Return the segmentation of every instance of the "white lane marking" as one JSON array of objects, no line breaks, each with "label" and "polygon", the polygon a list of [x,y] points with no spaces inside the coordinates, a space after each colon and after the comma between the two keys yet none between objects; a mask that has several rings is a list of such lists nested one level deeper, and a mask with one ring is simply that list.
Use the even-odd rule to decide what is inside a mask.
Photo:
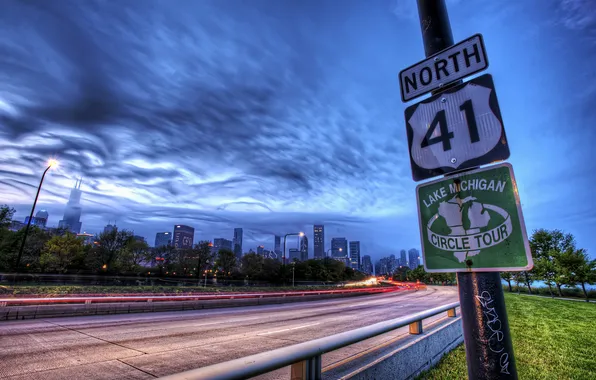
[{"label": "white lane marking", "polygon": [[259,335],[267,335],[282,332],[289,331],[293,330],[300,329],[316,325],[318,325],[321,323],[310,323],[312,324],[303,325],[291,328],[289,328],[278,330],[270,331],[262,333],[256,334]]}]

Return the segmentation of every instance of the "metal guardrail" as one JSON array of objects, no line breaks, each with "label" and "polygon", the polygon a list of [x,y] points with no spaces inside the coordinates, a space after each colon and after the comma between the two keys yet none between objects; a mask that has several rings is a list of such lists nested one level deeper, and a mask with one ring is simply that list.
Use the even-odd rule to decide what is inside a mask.
[{"label": "metal guardrail", "polygon": [[291,365],[291,380],[316,380],[321,379],[322,369],[322,355],[344,347],[391,331],[402,327],[409,326],[409,334],[421,334],[423,331],[422,320],[447,311],[447,317],[455,317],[459,302],[454,302],[408,316],[381,322],[372,325],[349,331],[249,356],[171,375],[159,378],[161,380],[225,380],[246,379],[263,374]]},{"label": "metal guardrail", "polygon": [[103,303],[138,302],[189,301],[214,300],[237,299],[278,297],[298,297],[312,295],[337,294],[354,293],[381,293],[395,291],[401,289],[397,287],[378,287],[374,288],[352,289],[288,292],[241,293],[219,294],[214,294],[200,295],[200,294],[161,296],[154,295],[136,296],[105,296],[101,297],[93,296],[61,297],[33,298],[0,298],[0,307],[13,306],[35,305],[58,304],[80,304]]}]

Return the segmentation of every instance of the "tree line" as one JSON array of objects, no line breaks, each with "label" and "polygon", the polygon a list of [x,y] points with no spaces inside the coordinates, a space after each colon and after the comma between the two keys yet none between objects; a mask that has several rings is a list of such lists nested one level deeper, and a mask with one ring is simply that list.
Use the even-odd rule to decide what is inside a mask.
[{"label": "tree line", "polygon": [[278,260],[265,258],[254,253],[246,254],[239,260],[231,250],[225,249],[214,252],[210,241],[200,241],[189,249],[176,249],[171,246],[151,248],[143,241],[136,240],[132,232],[124,229],[105,231],[95,236],[94,244],[85,244],[83,239],[66,230],[58,230],[53,233],[31,225],[19,267],[15,268],[19,249],[24,237],[24,229],[13,231],[9,229],[15,210],[5,205],[0,207],[0,271],[11,272],[15,271],[39,273],[90,273],[144,275],[171,277],[204,278],[219,278],[224,281],[233,279],[277,283],[291,281],[292,277],[297,281],[333,282],[363,279],[367,276],[346,266],[343,262],[331,259],[311,260],[284,265]]},{"label": "tree line", "polygon": [[[537,229],[532,235],[529,242],[534,264],[533,269],[529,271],[515,272],[501,272],[501,277],[508,285],[509,292],[513,291],[512,283],[516,283],[518,290],[522,284],[526,287],[529,293],[533,293],[532,284],[541,280],[548,287],[550,295],[554,297],[554,288],[558,296],[562,296],[562,287],[573,287],[580,286],[586,299],[588,298],[587,285],[596,283],[596,259],[591,261],[585,249],[577,248],[575,237],[571,234],[557,230]],[[395,281],[418,281],[434,284],[456,284],[455,273],[426,273],[422,265],[412,270],[406,267],[397,268],[392,276]]]}]

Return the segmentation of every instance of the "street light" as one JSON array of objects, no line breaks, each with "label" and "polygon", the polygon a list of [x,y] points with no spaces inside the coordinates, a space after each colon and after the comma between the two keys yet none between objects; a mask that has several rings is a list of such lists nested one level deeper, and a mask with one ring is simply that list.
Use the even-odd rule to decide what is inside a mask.
[{"label": "street light", "polygon": [[44,171],[41,178],[37,191],[36,195],[31,211],[27,225],[25,231],[23,239],[17,258],[15,269],[16,272],[18,272],[22,255],[26,241],[27,236],[33,216],[35,208],[44,179],[46,174],[50,168],[58,166],[58,161],[53,159],[48,160],[48,167]]},{"label": "street light", "polygon": [[286,238],[289,236],[296,236],[303,237],[304,235],[303,231],[298,233],[289,233],[284,236],[283,251],[283,263],[285,266],[286,262]]},{"label": "street light", "polygon": [[[333,249],[334,248],[329,248],[331,249],[328,249],[326,253],[327,257],[333,257],[329,254]],[[340,251],[338,252],[342,252],[344,250],[341,248],[337,249]]]},{"label": "street light", "polygon": [[292,265],[292,287],[294,287],[295,281],[295,264],[297,263],[293,262],[291,263]]}]

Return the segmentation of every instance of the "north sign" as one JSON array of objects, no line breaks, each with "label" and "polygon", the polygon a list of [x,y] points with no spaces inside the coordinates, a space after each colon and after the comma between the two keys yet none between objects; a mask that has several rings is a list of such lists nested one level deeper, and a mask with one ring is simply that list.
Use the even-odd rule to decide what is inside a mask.
[{"label": "north sign", "polygon": [[406,102],[420,96],[451,83],[484,70],[488,67],[488,60],[482,37],[479,33],[469,38],[401,71],[399,75],[402,101]]},{"label": "north sign", "polygon": [[405,109],[406,126],[413,180],[417,181],[507,159],[510,153],[493,81],[491,75],[486,74],[440,93]]},{"label": "north sign", "polygon": [[522,271],[531,269],[533,264],[513,170],[510,164],[504,163],[455,175],[446,178],[418,185],[416,190],[417,194],[424,267],[427,272],[441,272]]}]

